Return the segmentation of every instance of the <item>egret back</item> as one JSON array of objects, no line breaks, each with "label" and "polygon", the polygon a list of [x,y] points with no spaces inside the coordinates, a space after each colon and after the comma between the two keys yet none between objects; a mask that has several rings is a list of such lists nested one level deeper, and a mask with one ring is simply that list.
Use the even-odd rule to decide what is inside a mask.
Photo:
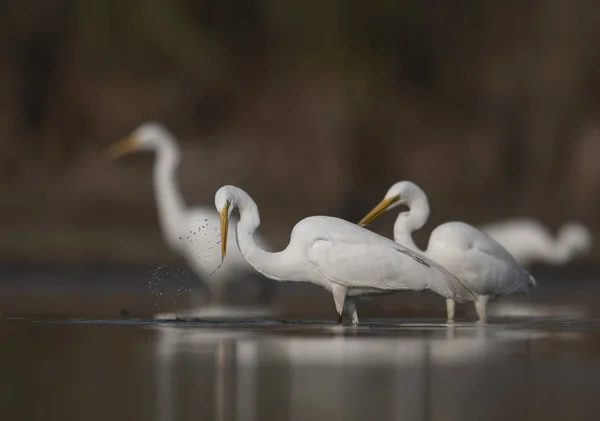
[{"label": "egret back", "polygon": [[468,288],[455,276],[438,263],[418,252],[412,250],[386,238],[342,219],[323,216],[308,217],[298,223],[294,229],[290,243],[301,241],[307,245],[306,253],[310,261],[332,282],[351,288],[372,288],[384,290],[418,290],[431,289],[446,297],[454,297],[458,302],[475,298]]},{"label": "egret back", "polygon": [[429,256],[437,261],[457,276],[479,295],[490,295],[507,294],[527,290],[531,284],[531,276],[521,267],[513,256],[501,245],[488,235],[474,227],[461,222],[451,222],[439,226],[431,233],[427,254]]}]

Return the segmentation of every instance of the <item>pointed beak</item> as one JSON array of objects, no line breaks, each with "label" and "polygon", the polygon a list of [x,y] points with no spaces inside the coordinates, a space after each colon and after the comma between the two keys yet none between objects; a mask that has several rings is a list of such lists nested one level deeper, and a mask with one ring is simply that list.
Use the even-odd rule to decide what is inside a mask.
[{"label": "pointed beak", "polygon": [[227,201],[220,213],[220,219],[221,239],[221,243],[222,261],[225,258],[227,249],[228,226],[229,218],[228,220],[229,214],[229,206],[231,205]]},{"label": "pointed beak", "polygon": [[389,206],[398,201],[400,199],[399,195],[394,197],[388,198],[383,200],[364,217],[358,224],[359,226],[363,227],[370,223],[383,213],[388,210]]},{"label": "pointed beak", "polygon": [[137,138],[133,136],[130,136],[112,145],[109,150],[109,154],[111,158],[116,159],[129,153],[135,150],[139,147],[139,142]]}]

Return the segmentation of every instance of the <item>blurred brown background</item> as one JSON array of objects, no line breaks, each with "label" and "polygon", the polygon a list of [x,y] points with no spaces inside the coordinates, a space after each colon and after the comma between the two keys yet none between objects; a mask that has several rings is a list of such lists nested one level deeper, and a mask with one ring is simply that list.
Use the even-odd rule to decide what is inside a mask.
[{"label": "blurred brown background", "polygon": [[[5,261],[112,262],[148,262],[165,252],[158,229],[151,180],[152,155],[146,154],[111,163],[105,149],[147,119],[164,122],[180,140],[185,156],[178,175],[188,203],[212,205],[215,191],[223,184],[237,184],[255,197],[262,215],[262,232],[278,246],[285,245],[294,222],[310,214],[328,214],[358,221],[396,180],[409,179],[421,185],[429,195],[433,217],[421,239],[440,222],[457,219],[476,224],[514,216],[534,216],[555,228],[569,219],[580,219],[595,233],[600,229],[600,3],[592,0],[554,0],[517,2],[446,0],[339,0],[287,1],[124,0],[6,0],[0,1],[0,234],[0,258]],[[394,211],[375,227],[390,236]]]},{"label": "blurred brown background", "polygon": [[[491,329],[472,329],[476,315],[472,304],[457,306],[457,329],[445,329],[445,301],[433,294],[403,293],[361,301],[358,309],[367,329],[332,330],[335,311],[330,294],[311,284],[280,283],[266,324],[233,315],[234,323],[152,323],[145,317],[205,307],[194,300],[202,284],[162,245],[152,187],[153,157],[148,153],[110,161],[107,147],[150,119],[162,122],[177,136],[184,151],[178,179],[188,203],[213,206],[215,191],[224,184],[237,184],[256,199],[262,216],[261,232],[277,247],[286,245],[293,225],[306,215],[325,214],[357,221],[381,199],[392,183],[408,178],[426,190],[432,207],[431,220],[416,240],[421,246],[435,225],[457,219],[477,225],[518,215],[537,218],[554,229],[573,218],[600,234],[600,2],[593,0],[0,0],[0,345],[0,420],[170,420],[371,419],[516,420],[597,419],[600,340],[598,333],[600,248],[581,266],[535,268],[538,286],[531,296],[499,299]],[[389,212],[373,228],[389,236],[397,212]],[[75,319],[67,323],[43,323],[54,318]],[[314,321],[305,325],[283,323],[291,320]]]}]

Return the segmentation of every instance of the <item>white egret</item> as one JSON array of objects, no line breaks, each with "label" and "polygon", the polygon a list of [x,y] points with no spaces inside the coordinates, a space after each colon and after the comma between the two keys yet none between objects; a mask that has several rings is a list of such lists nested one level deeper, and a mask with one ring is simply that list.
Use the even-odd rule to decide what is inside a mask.
[{"label": "white egret", "polygon": [[563,265],[575,258],[589,253],[593,244],[593,238],[588,229],[578,222],[568,222],[560,228],[555,238],[548,228],[536,220],[527,218],[514,219],[496,222],[480,228],[508,250],[522,266],[529,267],[538,262],[559,265]]},{"label": "white egret", "polygon": [[314,216],[303,219],[293,228],[288,246],[281,252],[268,252],[256,244],[253,235],[261,223],[256,203],[245,191],[233,186],[223,186],[215,194],[215,205],[221,216],[222,255],[225,260],[227,249],[228,230],[230,215],[235,208],[239,209],[240,219],[235,229],[238,247],[245,258],[256,270],[269,278],[280,281],[296,281],[313,283],[324,288],[332,293],[338,316],[338,323],[342,323],[342,315],[346,301],[353,323],[359,323],[353,296],[387,293],[396,290],[421,290],[430,289],[446,297],[461,300],[473,299],[473,295],[458,278],[430,259],[390,240],[342,219],[324,216]]},{"label": "white egret", "polygon": [[[438,226],[431,234],[425,255],[443,266],[455,275],[472,291],[477,295],[475,306],[480,322],[485,323],[487,316],[486,306],[489,299],[501,295],[527,291],[535,285],[535,281],[531,275],[521,268],[509,252],[486,234],[472,226],[461,222],[450,222]],[[430,211],[427,197],[422,189],[410,181],[403,181],[395,184],[389,189],[384,198],[373,210],[360,221],[359,225],[364,226],[386,211],[405,204],[410,210],[400,213],[394,225],[394,240],[398,243],[419,251],[412,238],[412,232],[423,227],[429,216]],[[455,300],[447,296],[447,317],[451,322],[454,318]]]},{"label": "white egret", "polygon": [[[224,283],[237,277],[245,277],[255,273],[236,247],[230,250],[230,258],[221,265],[219,223],[219,214],[209,207],[187,207],[177,185],[176,171],[181,159],[181,154],[174,136],[162,124],[150,122],[141,125],[126,138],[111,147],[110,154],[116,158],[135,151],[153,151],[156,156],[154,168],[154,186],[160,226],[163,238],[168,247],[183,257],[201,279],[208,283],[213,303],[220,303],[224,297]],[[263,278],[264,282],[261,293],[262,305],[270,299],[275,285]],[[267,242],[257,234],[257,241],[265,247]]]}]

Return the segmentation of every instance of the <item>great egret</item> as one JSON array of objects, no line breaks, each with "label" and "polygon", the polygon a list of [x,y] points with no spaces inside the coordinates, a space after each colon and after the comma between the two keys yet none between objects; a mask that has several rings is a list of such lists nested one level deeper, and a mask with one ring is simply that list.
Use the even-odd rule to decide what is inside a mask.
[{"label": "great egret", "polygon": [[230,216],[235,207],[239,210],[240,219],[235,230],[239,249],[248,262],[259,272],[269,278],[280,281],[296,281],[313,283],[324,288],[332,293],[338,316],[338,323],[342,323],[342,315],[346,301],[353,323],[359,323],[353,297],[362,295],[386,293],[396,290],[419,290],[430,289],[445,297],[460,300],[474,299],[473,295],[458,278],[436,263],[419,253],[347,221],[327,216],[315,216],[306,218],[297,223],[293,229],[288,246],[281,252],[268,252],[256,244],[253,235],[260,224],[258,208],[253,199],[242,189],[232,186],[222,186],[215,195],[215,207],[220,212],[223,260],[226,255]]},{"label": "great egret", "polygon": [[[163,238],[170,249],[182,255],[197,275],[209,285],[213,303],[220,303],[224,297],[224,284],[227,280],[256,274],[236,247],[230,250],[230,258],[219,267],[221,260],[219,245],[220,240],[219,227],[219,215],[210,207],[187,207],[177,185],[176,171],[181,159],[181,154],[174,136],[162,124],[150,122],[141,125],[126,138],[111,147],[110,154],[116,158],[135,151],[153,151],[156,156],[154,168],[154,186],[159,220]],[[261,293],[262,304],[269,300],[275,286],[263,278],[264,282]],[[265,247],[267,242],[257,234],[257,241]]]},{"label": "great egret", "polygon": [[570,222],[563,225],[559,230],[555,239],[549,229],[536,220],[527,218],[520,218],[493,223],[480,228],[509,251],[522,266],[527,267],[531,266],[536,262],[547,263],[557,265],[565,264],[576,257],[588,254],[593,244],[593,238],[588,229],[578,222]]},{"label": "great egret", "polygon": [[[440,264],[455,275],[478,296],[475,305],[480,322],[485,323],[487,316],[486,307],[489,299],[501,295],[527,291],[536,285],[533,277],[519,266],[515,259],[499,244],[487,235],[474,227],[461,222],[450,222],[438,226],[431,234],[425,255]],[[383,213],[404,204],[410,209],[406,212],[401,212],[394,225],[394,239],[398,243],[419,251],[412,238],[412,232],[423,227],[429,217],[429,205],[425,192],[412,182],[404,181],[395,184],[389,189],[384,198],[373,210],[360,221],[359,225],[364,226]],[[455,303],[451,296],[446,299],[448,321],[453,321]]]}]

